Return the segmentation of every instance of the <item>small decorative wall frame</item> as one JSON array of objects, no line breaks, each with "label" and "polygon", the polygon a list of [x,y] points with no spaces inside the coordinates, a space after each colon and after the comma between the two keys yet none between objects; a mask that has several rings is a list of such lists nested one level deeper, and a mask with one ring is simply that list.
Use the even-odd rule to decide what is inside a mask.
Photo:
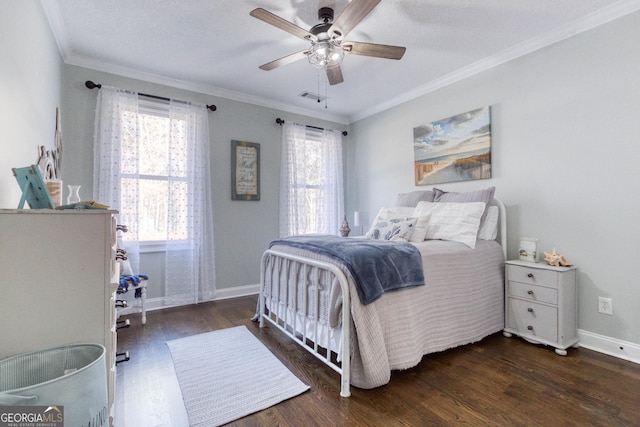
[{"label": "small decorative wall frame", "polygon": [[452,182],[491,178],[491,130],[490,107],[488,106],[413,128],[414,160],[415,185],[428,185]]},{"label": "small decorative wall frame", "polygon": [[231,180],[232,200],[255,201],[260,201],[260,145],[257,143],[231,140]]}]

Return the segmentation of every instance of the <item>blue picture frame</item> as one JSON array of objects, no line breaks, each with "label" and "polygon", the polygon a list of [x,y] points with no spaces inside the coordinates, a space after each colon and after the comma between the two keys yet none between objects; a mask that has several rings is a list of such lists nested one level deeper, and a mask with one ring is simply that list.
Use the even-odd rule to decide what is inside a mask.
[{"label": "blue picture frame", "polygon": [[31,166],[19,168],[12,168],[13,173],[22,191],[22,196],[18,205],[18,209],[23,209],[25,201],[31,209],[55,209],[54,203],[43,179],[38,167],[32,164]]}]

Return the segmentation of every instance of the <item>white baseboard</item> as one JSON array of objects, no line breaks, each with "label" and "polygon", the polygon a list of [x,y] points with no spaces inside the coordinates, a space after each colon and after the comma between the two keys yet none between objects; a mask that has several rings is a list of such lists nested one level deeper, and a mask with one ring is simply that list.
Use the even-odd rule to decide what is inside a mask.
[{"label": "white baseboard", "polygon": [[[215,298],[210,301],[215,301],[251,295],[255,295],[259,294],[260,284],[255,284],[253,285],[248,285],[218,289],[217,288]],[[147,311],[150,311],[174,307],[172,306],[164,305],[163,298],[148,298],[146,303]]]},{"label": "white baseboard", "polygon": [[640,364],[640,345],[597,334],[592,332],[582,330],[578,330],[579,346],[602,353]]},{"label": "white baseboard", "polygon": [[260,284],[255,284],[253,285],[248,285],[240,286],[218,289],[216,291],[216,296],[214,300],[220,300],[234,298],[238,297],[251,295],[255,295],[259,294],[260,288]]}]

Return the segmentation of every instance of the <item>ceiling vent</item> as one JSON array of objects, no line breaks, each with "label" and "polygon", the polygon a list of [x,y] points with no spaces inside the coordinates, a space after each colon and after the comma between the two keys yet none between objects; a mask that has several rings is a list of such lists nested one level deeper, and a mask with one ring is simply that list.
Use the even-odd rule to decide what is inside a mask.
[{"label": "ceiling vent", "polygon": [[304,98],[318,102],[324,101],[327,98],[317,94],[307,91],[302,92],[298,95],[303,98]]}]

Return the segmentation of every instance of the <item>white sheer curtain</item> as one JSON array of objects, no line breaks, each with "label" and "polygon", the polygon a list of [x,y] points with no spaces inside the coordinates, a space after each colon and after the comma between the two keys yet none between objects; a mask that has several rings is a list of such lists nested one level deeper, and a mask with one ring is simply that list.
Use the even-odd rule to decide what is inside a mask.
[{"label": "white sheer curtain", "polygon": [[136,93],[103,86],[98,95],[94,140],[94,198],[120,211],[119,222],[129,227],[125,244],[134,273],[141,273],[139,250],[163,253],[164,283],[160,283],[160,278],[150,277],[150,283],[164,288],[158,306],[169,306],[187,304],[215,298],[215,278],[208,119],[206,107],[173,101],[164,106],[161,114],[140,102]]},{"label": "white sheer curtain", "polygon": [[344,204],[342,158],[342,139],[341,132],[332,130],[320,130],[293,123],[285,123],[283,129],[280,190],[280,236],[315,233],[326,234],[338,234],[344,213]]}]

